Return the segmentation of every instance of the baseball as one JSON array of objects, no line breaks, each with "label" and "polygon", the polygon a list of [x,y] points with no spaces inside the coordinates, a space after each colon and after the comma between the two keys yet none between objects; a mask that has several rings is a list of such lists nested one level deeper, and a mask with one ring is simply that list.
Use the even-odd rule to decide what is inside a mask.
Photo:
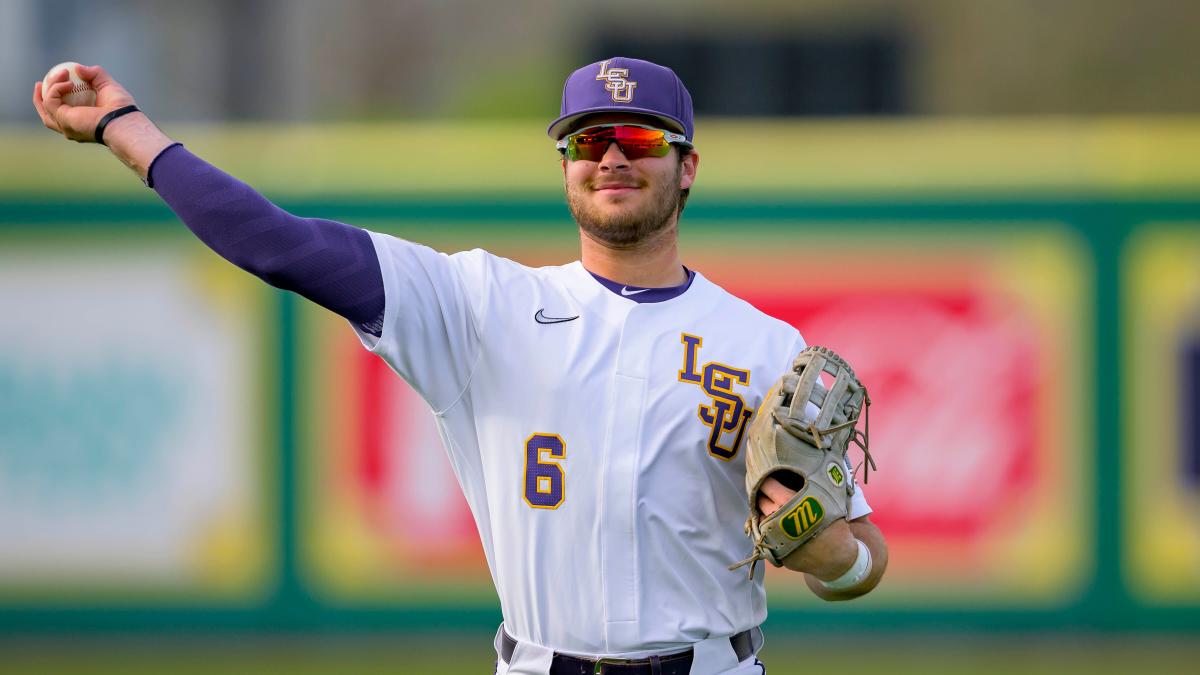
[{"label": "baseball", "polygon": [[71,106],[95,106],[96,92],[89,85],[80,78],[77,70],[80,64],[73,62],[63,62],[52,67],[44,77],[42,87],[43,94],[49,88],[51,79],[62,70],[66,69],[69,74],[70,80],[74,86],[72,90],[64,95],[62,99],[64,104]]}]

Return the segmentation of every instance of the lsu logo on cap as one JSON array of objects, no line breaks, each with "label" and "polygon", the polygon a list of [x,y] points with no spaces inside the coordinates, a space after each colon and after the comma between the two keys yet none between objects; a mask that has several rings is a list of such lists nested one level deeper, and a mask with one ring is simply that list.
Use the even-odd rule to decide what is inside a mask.
[{"label": "lsu logo on cap", "polygon": [[822,506],[813,496],[807,496],[781,518],[780,525],[785,534],[792,539],[798,539],[807,533],[820,522],[824,515]]},{"label": "lsu logo on cap", "polygon": [[623,103],[632,103],[633,93],[638,83],[627,79],[629,73],[627,68],[608,68],[609,60],[600,62],[600,70],[595,79],[599,81],[605,81],[605,89],[610,92],[614,102]]}]

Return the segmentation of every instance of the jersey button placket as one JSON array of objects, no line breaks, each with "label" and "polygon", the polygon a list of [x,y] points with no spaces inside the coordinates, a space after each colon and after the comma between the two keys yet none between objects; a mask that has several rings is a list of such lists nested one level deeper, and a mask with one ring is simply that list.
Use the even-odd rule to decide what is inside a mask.
[{"label": "jersey button placket", "polygon": [[619,651],[635,644],[641,639],[638,613],[639,573],[639,554],[636,536],[637,470],[641,453],[643,418],[647,396],[647,362],[652,341],[646,333],[645,322],[639,320],[639,307],[633,307],[624,318],[613,380],[612,416],[609,420],[604,462],[605,471],[603,492],[601,534],[601,566],[606,617],[606,640],[610,650]]}]

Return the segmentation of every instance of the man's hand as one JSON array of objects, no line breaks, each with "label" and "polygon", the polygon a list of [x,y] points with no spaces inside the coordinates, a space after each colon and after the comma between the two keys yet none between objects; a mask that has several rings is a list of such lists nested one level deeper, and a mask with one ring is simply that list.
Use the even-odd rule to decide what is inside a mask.
[{"label": "man's hand", "polygon": [[[839,519],[806,543],[783,559],[784,566],[790,569],[811,574],[824,581],[831,581],[847,571],[855,561],[858,551],[854,538],[845,520]],[[798,492],[781,483],[773,477],[768,477],[763,483],[758,499],[758,506],[764,517],[769,516],[789,501]]]},{"label": "man's hand", "polygon": [[71,106],[63,103],[62,97],[72,89],[67,69],[60,70],[51,80],[49,90],[43,91],[41,82],[34,84],[33,103],[44,125],[51,130],[64,135],[67,139],[79,142],[95,142],[95,128],[106,113],[118,108],[135,104],[135,99],[100,66],[80,66],[78,70],[79,76],[97,92],[95,106]]},{"label": "man's hand", "polygon": [[[862,595],[873,589],[880,581],[886,568],[888,559],[886,542],[877,527],[865,516],[848,523],[841,518],[783,559],[783,565],[789,569],[805,573],[807,585],[813,593],[825,600],[848,600]],[[856,539],[861,541],[870,549],[872,556],[872,571],[858,586],[842,591],[830,591],[819,582],[834,580],[851,568],[858,554]],[[764,481],[758,500],[759,510],[766,516],[775,512],[795,495],[796,491],[769,477]]]},{"label": "man's hand", "polygon": [[[857,546],[845,520],[839,519],[808,542],[783,559],[784,566],[795,571],[805,572],[825,581],[836,579],[854,564],[858,551]],[[788,502],[798,492],[769,476],[763,483],[758,499],[758,507],[764,516],[769,516]]]},{"label": "man's hand", "polygon": [[[62,103],[62,96],[72,88],[66,69],[61,71],[52,79],[48,89],[43,92],[41,81],[35,84],[33,92],[33,104],[45,126],[71,140],[83,143],[95,142],[95,130],[100,121],[108,112],[135,103],[131,94],[99,66],[82,66],[77,69],[79,76],[97,92],[96,106],[72,106]],[[107,126],[104,133],[105,144],[125,164],[147,182],[150,165],[163,150],[174,143],[141,112],[133,112],[116,118]]]}]

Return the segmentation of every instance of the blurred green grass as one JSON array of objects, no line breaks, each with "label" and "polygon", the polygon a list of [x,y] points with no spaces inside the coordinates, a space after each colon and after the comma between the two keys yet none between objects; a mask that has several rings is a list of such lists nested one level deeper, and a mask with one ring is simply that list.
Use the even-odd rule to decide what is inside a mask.
[{"label": "blurred green grass", "polygon": [[[169,673],[176,674],[225,673],[310,675],[337,673],[437,673],[446,675],[491,674],[494,662],[490,634],[437,635],[330,636],[326,635],[185,637],[101,636],[0,638],[0,673],[31,674],[55,673],[89,675]],[[761,656],[771,675],[807,674],[824,671],[848,675],[871,673],[939,675],[1054,674],[1195,673],[1200,662],[1200,642],[1195,635],[1073,635],[889,634],[862,633],[857,636],[820,637],[770,634]]]}]

